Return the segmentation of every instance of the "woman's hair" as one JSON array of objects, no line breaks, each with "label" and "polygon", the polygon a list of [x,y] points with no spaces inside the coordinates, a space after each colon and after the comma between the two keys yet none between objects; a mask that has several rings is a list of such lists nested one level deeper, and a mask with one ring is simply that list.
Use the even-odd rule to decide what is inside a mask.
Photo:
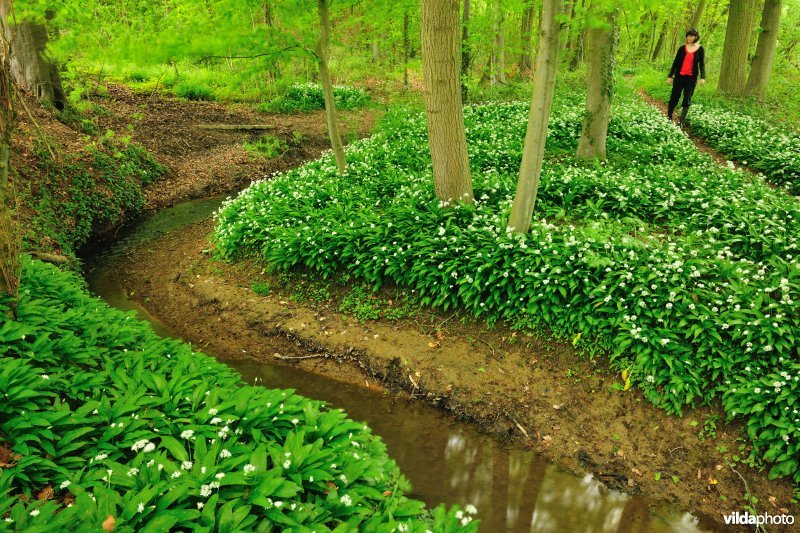
[{"label": "woman's hair", "polygon": [[699,33],[697,29],[691,29],[686,32],[686,36],[690,36],[690,35],[695,37],[695,42],[699,42],[700,38],[700,37]]}]

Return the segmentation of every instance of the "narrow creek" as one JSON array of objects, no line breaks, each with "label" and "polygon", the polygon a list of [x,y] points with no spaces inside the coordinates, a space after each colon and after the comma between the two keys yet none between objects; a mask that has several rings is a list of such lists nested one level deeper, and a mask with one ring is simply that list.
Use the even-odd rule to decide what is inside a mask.
[{"label": "narrow creek", "polygon": [[[470,425],[459,423],[432,407],[329,379],[294,368],[253,359],[219,359],[238,371],[246,382],[276,388],[293,388],[301,395],[326,401],[331,406],[344,409],[352,419],[366,422],[385,442],[389,452],[414,487],[410,495],[429,504],[472,504],[477,507],[483,531],[556,532],[695,532],[720,530],[713,520],[651,501],[644,497],[609,490],[589,474],[581,476],[568,473],[519,446],[501,444],[494,437],[480,433]],[[91,290],[113,307],[135,311],[162,336],[178,337],[173,331],[145,308],[129,298],[125,288],[115,281],[115,265],[129,259],[125,254],[133,248],[209,216],[219,207],[224,198],[217,197],[183,203],[155,214],[119,232],[113,243],[95,250],[85,257],[86,278]]]}]

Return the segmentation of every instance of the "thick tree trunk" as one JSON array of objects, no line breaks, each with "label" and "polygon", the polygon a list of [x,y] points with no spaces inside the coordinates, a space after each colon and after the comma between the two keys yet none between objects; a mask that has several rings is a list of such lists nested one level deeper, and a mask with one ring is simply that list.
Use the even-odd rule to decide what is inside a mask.
[{"label": "thick tree trunk", "polygon": [[466,103],[468,96],[468,92],[467,83],[469,79],[469,75],[471,60],[471,50],[469,40],[470,10],[470,0],[464,0],[463,4],[462,25],[461,50],[461,66],[460,77],[462,101]]},{"label": "thick tree trunk", "polygon": [[534,6],[532,0],[527,0],[522,14],[521,29],[521,48],[518,66],[521,77],[526,77],[530,74],[532,66],[532,46],[531,41],[534,17],[535,13]]},{"label": "thick tree trunk", "polygon": [[343,145],[340,137],[332,84],[328,64],[328,45],[330,29],[330,24],[328,6],[328,0],[317,0],[317,4],[320,21],[320,33],[317,48],[320,81],[324,92],[325,108],[328,131],[332,149],[336,160],[339,173],[344,173],[346,169],[346,163]]},{"label": "thick tree trunk", "polygon": [[458,30],[459,0],[421,0],[421,40],[424,83],[424,96],[432,162],[435,193],[440,200],[449,204],[457,202],[474,203],[468,156],[459,81],[459,39]]},{"label": "thick tree trunk", "polygon": [[13,317],[21,270],[21,241],[15,213],[15,197],[10,176],[11,131],[15,121],[15,114],[13,106],[11,64],[10,59],[11,53],[5,30],[7,26],[7,11],[3,10],[0,20],[3,32],[0,36],[0,295],[12,297],[9,313]]},{"label": "thick tree trunk", "polygon": [[773,64],[777,45],[777,40],[782,9],[781,0],[765,0],[761,21],[761,30],[758,37],[756,52],[744,92],[745,96],[757,96],[762,103],[765,99],[767,87]]},{"label": "thick tree trunk", "polygon": [[731,0],[723,50],[719,81],[717,91],[721,93],[733,96],[742,96],[745,87],[747,67],[747,59],[750,41],[753,33],[755,17],[756,0]]},{"label": "thick tree trunk", "polygon": [[593,27],[588,30],[588,46],[589,50],[588,67],[587,94],[584,120],[576,154],[578,158],[590,159],[595,158],[606,159],[606,139],[610,114],[610,109],[614,88],[614,69],[616,46],[616,31],[613,11],[607,17],[608,27]]},{"label": "thick tree trunk", "polygon": [[531,219],[534,209],[540,180],[545,144],[558,64],[559,40],[559,26],[558,17],[562,11],[562,0],[543,0],[538,47],[534,77],[535,82],[532,97],[517,188],[508,223],[509,230],[526,234],[530,228]]},{"label": "thick tree trunk", "polygon": [[65,97],[57,67],[48,57],[46,51],[48,36],[44,23],[26,21],[15,24],[11,24],[9,15],[12,11],[10,0],[0,0],[0,17],[4,22],[4,33],[10,47],[10,68],[13,79],[19,87],[31,92],[39,100],[50,104],[59,109],[63,109],[65,102]]}]

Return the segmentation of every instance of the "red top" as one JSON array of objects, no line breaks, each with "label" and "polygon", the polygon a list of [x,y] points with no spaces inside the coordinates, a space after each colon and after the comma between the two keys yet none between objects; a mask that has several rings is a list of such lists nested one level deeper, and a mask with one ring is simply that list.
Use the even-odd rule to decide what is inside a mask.
[{"label": "red top", "polygon": [[682,65],[679,72],[680,75],[686,75],[690,76],[693,75],[693,68],[694,56],[695,52],[689,52],[687,48]]}]

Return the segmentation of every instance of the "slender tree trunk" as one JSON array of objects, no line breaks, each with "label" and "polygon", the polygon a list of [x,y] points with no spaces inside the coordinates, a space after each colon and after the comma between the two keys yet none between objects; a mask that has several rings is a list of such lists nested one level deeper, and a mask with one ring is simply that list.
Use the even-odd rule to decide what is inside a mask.
[{"label": "slender tree trunk", "polygon": [[532,66],[532,43],[531,43],[533,24],[535,14],[533,0],[526,0],[522,15],[521,30],[521,50],[519,60],[519,72],[521,77],[526,77],[530,74]]},{"label": "slender tree trunk", "polygon": [[734,96],[742,96],[745,87],[747,67],[747,59],[750,41],[753,32],[755,17],[756,0],[731,0],[723,51],[717,92]]},{"label": "slender tree trunk", "polygon": [[501,0],[496,0],[497,30],[495,34],[495,59],[494,63],[495,69],[495,78],[498,84],[506,84],[505,67],[505,12],[502,6]]},{"label": "slender tree trunk", "polygon": [[610,114],[611,101],[614,89],[614,69],[616,46],[616,30],[613,12],[608,14],[606,20],[608,27],[593,27],[588,30],[588,42],[589,54],[586,107],[582,130],[576,154],[578,158],[589,159],[593,158],[606,159],[606,139]]},{"label": "slender tree trunk", "polygon": [[469,79],[469,75],[471,59],[471,51],[469,39],[470,13],[470,0],[464,0],[463,4],[462,25],[461,52],[461,66],[460,77],[462,101],[466,103],[468,96],[468,90],[467,83]]},{"label": "slender tree trunk", "polygon": [[267,0],[264,3],[263,8],[264,20],[264,24],[269,27],[273,27],[274,24],[273,17],[271,2]]},{"label": "slender tree trunk", "polygon": [[408,89],[408,70],[409,48],[409,15],[407,11],[403,14],[403,84],[404,88]]},{"label": "slender tree trunk", "polygon": [[584,55],[584,43],[586,39],[586,28],[585,30],[580,31],[576,39],[574,49],[574,53],[569,65],[569,71],[575,71],[582,62]]},{"label": "slender tree trunk", "polygon": [[658,59],[662,49],[665,37],[667,30],[668,22],[666,19],[663,24],[652,55],[650,60],[655,63]]},{"label": "slender tree trunk", "polygon": [[562,28],[560,36],[560,45],[563,52],[569,45],[572,28],[575,22],[575,14],[576,10],[574,1],[567,1],[565,9],[565,14],[567,19]]},{"label": "slender tree trunk", "polygon": [[424,95],[433,171],[435,193],[440,200],[449,204],[460,202],[472,204],[474,200],[468,157],[459,80],[459,49],[458,26],[459,0],[421,0],[421,39],[424,82]]},{"label": "slender tree trunk", "polygon": [[698,29],[701,19],[701,18],[706,6],[706,0],[699,0],[698,4],[695,9],[693,13],[692,17],[690,21],[690,28],[694,29]]},{"label": "slender tree trunk", "polygon": [[[11,24],[11,20],[8,16],[11,12],[11,0],[0,0],[0,17],[7,22],[4,27],[5,35],[10,47],[10,66],[12,78],[19,87],[31,92],[39,101],[48,103],[59,109],[63,109],[65,98],[58,69],[46,54],[48,35],[44,23],[22,22],[15,24]],[[48,14],[48,19],[53,15]]]},{"label": "slender tree trunk", "polygon": [[760,101],[764,101],[776,51],[779,26],[782,9],[781,0],[765,0],[761,21],[761,30],[758,37],[756,52],[744,92],[745,96],[757,96]]},{"label": "slender tree trunk", "polygon": [[317,48],[320,81],[323,88],[327,125],[332,149],[336,160],[339,173],[344,173],[346,169],[346,161],[342,141],[339,133],[337,116],[331,79],[328,64],[328,45],[330,30],[330,24],[328,6],[328,0],[317,0],[317,4],[320,21],[320,33]]},{"label": "slender tree trunk", "polygon": [[558,64],[559,40],[559,29],[558,17],[562,11],[562,0],[543,0],[539,38],[534,77],[535,83],[529,112],[529,116],[517,188],[508,223],[509,230],[526,234],[530,228],[531,218],[534,210],[541,174],[545,144]]}]

